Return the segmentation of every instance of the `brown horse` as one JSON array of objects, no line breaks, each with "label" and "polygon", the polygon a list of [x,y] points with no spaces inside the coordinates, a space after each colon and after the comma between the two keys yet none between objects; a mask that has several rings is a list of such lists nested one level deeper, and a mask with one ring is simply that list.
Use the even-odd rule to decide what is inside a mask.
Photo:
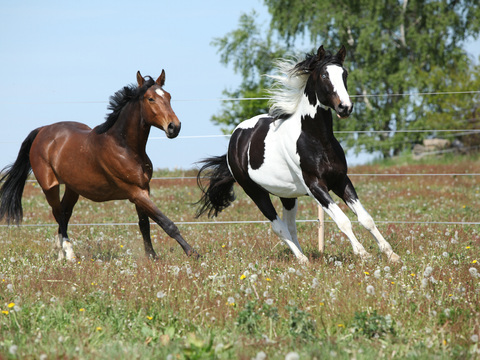
[{"label": "brown horse", "polygon": [[[156,259],[156,254],[151,244],[149,218],[155,221],[166,233],[180,244],[187,255],[198,257],[197,252],[184,240],[175,224],[156,207],[149,196],[149,185],[152,175],[152,164],[145,150],[151,126],[164,130],[168,138],[174,138],[178,135],[181,125],[170,104],[171,95],[162,88],[165,82],[164,70],[156,81],[137,72],[137,85],[126,86],[111,97],[109,108],[111,112],[104,123],[92,129],[85,124],[74,122],[61,122],[38,128],[32,131],[23,142],[16,161],[5,169],[0,190],[0,218],[18,224],[22,219],[23,213],[21,201],[26,179],[32,170],[47,199],[59,226],[57,246],[59,259],[71,260],[75,258],[72,245],[67,234],[68,223],[79,195],[97,202],[122,199],[127,199],[134,203],[138,214],[140,230],[143,238],[146,255]],[[65,185],[64,197],[60,201],[60,183]]]}]

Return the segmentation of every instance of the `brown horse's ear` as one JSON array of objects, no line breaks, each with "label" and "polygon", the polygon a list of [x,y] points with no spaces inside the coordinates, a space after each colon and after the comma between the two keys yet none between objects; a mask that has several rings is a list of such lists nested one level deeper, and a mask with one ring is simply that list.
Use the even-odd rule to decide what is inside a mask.
[{"label": "brown horse's ear", "polygon": [[138,71],[136,76],[137,78],[137,82],[139,87],[142,87],[143,86],[145,81],[140,72],[141,71]]},{"label": "brown horse's ear", "polygon": [[165,83],[165,72],[162,68],[162,72],[158,79],[157,78],[156,82],[160,87],[163,87]]},{"label": "brown horse's ear", "polygon": [[342,45],[336,56],[340,61],[343,64],[344,61],[346,56],[346,49],[344,45]]},{"label": "brown horse's ear", "polygon": [[323,45],[321,45],[318,50],[317,53],[318,60],[322,60],[323,59],[325,55],[325,51]]}]

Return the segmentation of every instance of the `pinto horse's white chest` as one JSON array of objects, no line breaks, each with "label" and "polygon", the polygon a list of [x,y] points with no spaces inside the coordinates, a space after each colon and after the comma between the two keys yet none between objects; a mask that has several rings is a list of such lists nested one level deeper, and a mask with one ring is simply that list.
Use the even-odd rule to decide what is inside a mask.
[{"label": "pinto horse's white chest", "polygon": [[[251,179],[266,190],[272,194],[281,197],[291,198],[306,195],[308,191],[303,179],[300,167],[300,159],[296,149],[298,139],[301,132],[300,122],[283,120],[275,120],[269,124],[269,128],[263,141],[263,149],[261,144],[256,144],[252,147],[251,138],[247,149],[248,161],[248,174]],[[268,115],[261,115],[241,123],[237,128],[244,129],[254,128],[260,120]],[[252,166],[252,158],[259,154],[253,153],[259,149],[263,151],[263,160],[260,166],[257,164]],[[254,138],[254,142],[259,140]]]}]

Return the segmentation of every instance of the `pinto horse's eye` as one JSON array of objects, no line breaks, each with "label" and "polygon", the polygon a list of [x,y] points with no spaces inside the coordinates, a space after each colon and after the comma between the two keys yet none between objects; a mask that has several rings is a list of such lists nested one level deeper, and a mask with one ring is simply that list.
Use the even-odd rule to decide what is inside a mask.
[{"label": "pinto horse's eye", "polygon": [[326,79],[327,78],[326,74],[322,74],[321,78],[322,76],[322,79]]}]

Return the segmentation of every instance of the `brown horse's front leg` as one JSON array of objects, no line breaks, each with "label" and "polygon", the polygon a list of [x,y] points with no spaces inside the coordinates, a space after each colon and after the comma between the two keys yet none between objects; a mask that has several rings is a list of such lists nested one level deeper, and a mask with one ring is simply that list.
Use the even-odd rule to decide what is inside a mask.
[{"label": "brown horse's front leg", "polygon": [[157,259],[157,255],[153,248],[151,240],[150,231],[150,223],[148,217],[142,209],[136,206],[137,213],[139,218],[139,227],[143,238],[146,256],[153,259]]},{"label": "brown horse's front leg", "polygon": [[[177,241],[188,256],[192,256],[197,259],[200,255],[184,240],[175,224],[158,209],[149,197],[147,191],[141,191],[136,197],[131,200],[136,206],[140,217],[140,212],[146,215],[157,223],[169,236]],[[151,254],[147,249],[147,245],[149,245],[154,254],[149,233],[148,235],[148,244],[144,235],[145,250],[147,255]],[[142,231],[142,224],[141,226],[142,236],[146,230],[146,225]],[[140,220],[140,223],[145,223]]]}]

